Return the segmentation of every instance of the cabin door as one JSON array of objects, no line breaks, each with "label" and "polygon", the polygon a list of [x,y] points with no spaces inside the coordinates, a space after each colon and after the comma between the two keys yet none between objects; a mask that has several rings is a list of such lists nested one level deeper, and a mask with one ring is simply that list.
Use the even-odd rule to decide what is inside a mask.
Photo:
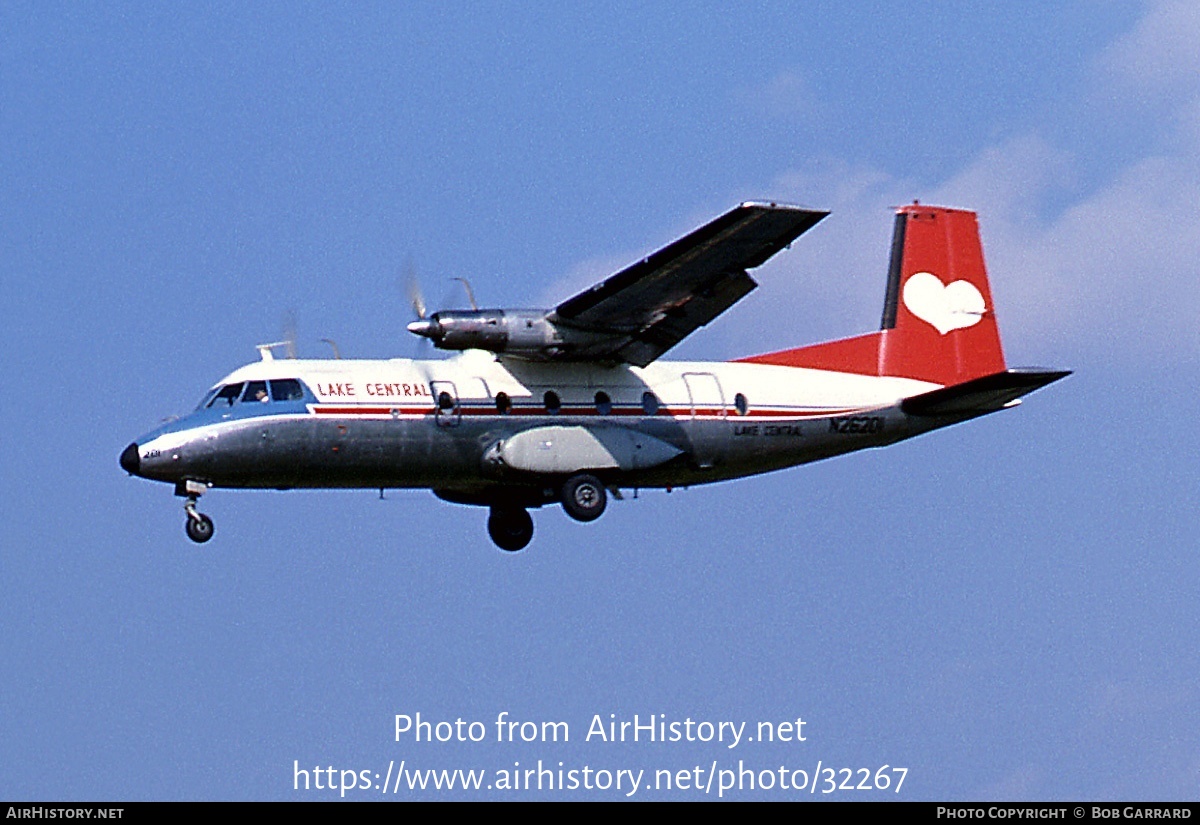
[{"label": "cabin door", "polygon": [[727,411],[722,388],[716,376],[710,373],[684,373],[683,378],[689,395],[690,411],[689,428],[694,460],[700,468],[712,467],[722,453],[728,429]]}]

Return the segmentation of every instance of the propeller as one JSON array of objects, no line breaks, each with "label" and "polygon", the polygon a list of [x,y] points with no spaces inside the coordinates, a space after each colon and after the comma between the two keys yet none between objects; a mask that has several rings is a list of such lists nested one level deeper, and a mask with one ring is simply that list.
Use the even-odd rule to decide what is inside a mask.
[{"label": "propeller", "polygon": [[407,291],[410,303],[417,320],[426,320],[427,306],[413,265],[410,260],[407,265],[405,278]]},{"label": "propeller", "polygon": [[289,308],[283,315],[282,324],[283,338],[281,343],[283,344],[286,358],[294,360],[297,358],[297,327],[295,311]]},{"label": "propeller", "polygon": [[[405,273],[406,290],[413,313],[417,321],[426,321],[429,314],[427,305],[414,267],[410,261],[406,266]],[[471,309],[477,311],[479,307],[471,284],[465,277],[456,276],[451,279],[462,284]],[[442,303],[447,309],[455,300],[451,293],[444,297]]]},{"label": "propeller", "polygon": [[419,280],[416,274],[415,268],[410,258],[406,265],[404,278],[406,290],[415,320],[407,325],[407,329],[419,337],[413,357],[417,358],[428,357],[433,343],[428,336],[428,331],[435,326],[437,322],[428,318],[428,309]]},{"label": "propeller", "polygon": [[262,360],[275,360],[274,352],[276,348],[282,348],[286,359],[297,359],[296,328],[295,312],[289,309],[283,315],[281,323],[283,337],[277,341],[255,345]]},{"label": "propeller", "polygon": [[[440,314],[447,311],[443,309],[430,314],[411,260],[406,267],[406,283],[408,295],[415,319],[406,326],[407,330],[430,343],[436,341],[440,342],[445,332]],[[468,280],[462,277],[455,277],[450,280],[460,282],[464,288],[467,300],[472,310],[478,311],[478,307],[472,287]],[[451,293],[441,301],[443,307],[450,306],[456,300]]]},{"label": "propeller", "polygon": [[472,287],[467,279],[463,277],[456,277],[452,279],[462,283],[466,292],[470,304],[472,309],[477,311],[479,308],[476,302]]}]

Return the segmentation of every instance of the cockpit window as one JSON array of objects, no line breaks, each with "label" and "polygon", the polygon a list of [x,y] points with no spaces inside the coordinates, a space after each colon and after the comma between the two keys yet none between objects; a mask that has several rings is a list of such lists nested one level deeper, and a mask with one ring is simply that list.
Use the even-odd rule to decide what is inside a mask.
[{"label": "cockpit window", "polygon": [[196,408],[198,410],[208,407],[212,402],[217,393],[222,388],[216,387],[211,389],[207,392],[199,403]]},{"label": "cockpit window", "polygon": [[232,406],[239,401],[243,403],[261,403],[304,400],[306,391],[298,379],[275,379],[277,380],[241,382],[225,385],[210,391],[202,401],[199,408],[209,407],[223,408]]},{"label": "cockpit window", "polygon": [[269,381],[271,395],[274,401],[289,401],[302,400],[304,397],[304,391],[299,381],[295,379],[283,379]]},{"label": "cockpit window", "polygon": [[244,384],[240,382],[223,386],[213,399],[208,405],[210,407],[232,406],[241,394]]},{"label": "cockpit window", "polygon": [[267,385],[265,381],[252,381],[247,383],[246,389],[241,401],[248,403],[252,402],[269,403],[270,398],[267,391]]}]

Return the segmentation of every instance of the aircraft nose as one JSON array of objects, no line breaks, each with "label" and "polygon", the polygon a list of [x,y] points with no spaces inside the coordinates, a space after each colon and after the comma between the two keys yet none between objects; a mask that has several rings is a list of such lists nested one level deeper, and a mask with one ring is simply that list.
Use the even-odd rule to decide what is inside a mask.
[{"label": "aircraft nose", "polygon": [[130,443],[121,453],[119,459],[120,466],[127,472],[131,474],[137,474],[140,468],[140,459],[138,447],[137,443]]}]

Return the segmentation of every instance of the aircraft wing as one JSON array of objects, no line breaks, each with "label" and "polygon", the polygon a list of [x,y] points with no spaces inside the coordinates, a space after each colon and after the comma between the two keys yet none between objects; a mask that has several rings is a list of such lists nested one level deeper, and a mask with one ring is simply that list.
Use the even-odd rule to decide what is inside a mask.
[{"label": "aircraft wing", "polygon": [[828,212],[772,203],[746,202],[558,306],[549,317],[556,325],[588,332],[589,344],[571,354],[575,360],[611,360],[645,367],[699,327],[708,323],[758,286],[746,271],[762,264],[826,216]]}]

